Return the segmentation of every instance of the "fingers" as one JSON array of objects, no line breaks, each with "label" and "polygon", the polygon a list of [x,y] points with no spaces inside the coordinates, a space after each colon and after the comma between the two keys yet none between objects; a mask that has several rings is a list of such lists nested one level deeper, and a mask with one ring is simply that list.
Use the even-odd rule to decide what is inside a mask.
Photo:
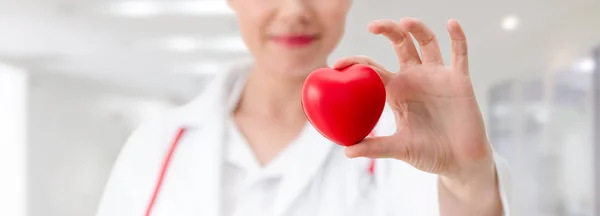
[{"label": "fingers", "polygon": [[333,65],[334,70],[335,69],[342,69],[346,68],[355,64],[362,64],[369,65],[376,64],[372,59],[366,56],[353,56],[351,57],[347,57],[341,58],[335,61]]},{"label": "fingers", "polygon": [[387,84],[392,77],[394,73],[390,72],[370,58],[366,56],[354,56],[352,57],[348,57],[340,59],[335,62],[333,66],[334,69],[343,69],[356,64],[360,64],[367,65],[374,69],[379,75],[384,83],[385,84]]},{"label": "fingers", "polygon": [[[374,34],[381,34],[390,40],[397,55],[401,69],[411,65],[430,64],[444,66],[443,58],[440,49],[438,40],[432,30],[427,27],[424,23],[416,19],[410,18],[404,18],[397,22],[390,20],[383,20],[375,21],[369,24],[369,30]],[[452,58],[451,67],[457,71],[465,74],[469,74],[468,63],[468,48],[465,33],[457,20],[451,19],[448,23],[448,30],[452,43]],[[344,59],[337,62],[335,67],[339,69],[355,64],[366,64],[375,68],[383,78],[387,78],[386,73],[381,73],[383,68],[367,58],[363,59]],[[418,41],[421,52],[420,57],[413,41],[411,35]]]},{"label": "fingers", "polygon": [[409,154],[408,149],[406,144],[400,143],[396,143],[398,139],[391,136],[386,137],[365,138],[362,142],[355,145],[347,147],[345,151],[346,156],[350,158],[362,157],[375,158],[394,158],[402,160],[406,158]]},{"label": "fingers", "polygon": [[421,60],[417,50],[409,33],[401,28],[397,23],[391,20],[379,20],[381,21],[376,21],[369,24],[369,31],[374,34],[381,34],[390,40],[395,51],[401,68],[411,64],[420,64]]},{"label": "fingers", "polygon": [[416,19],[410,18],[404,18],[400,20],[398,25],[403,29],[411,33],[418,42],[420,46],[422,61],[425,64],[430,63],[428,64],[444,65],[443,60],[438,42],[436,37],[432,30],[427,27],[422,21]]},{"label": "fingers", "polygon": [[451,39],[452,47],[452,54],[451,67],[463,73],[468,74],[469,71],[468,66],[468,48],[465,34],[462,28],[456,19],[451,19],[448,23],[447,27]]}]

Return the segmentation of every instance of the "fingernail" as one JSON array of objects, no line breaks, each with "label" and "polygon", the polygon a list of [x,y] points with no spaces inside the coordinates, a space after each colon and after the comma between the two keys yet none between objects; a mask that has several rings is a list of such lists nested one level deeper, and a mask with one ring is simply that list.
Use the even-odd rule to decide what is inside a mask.
[{"label": "fingernail", "polygon": [[342,62],[336,62],[333,64],[333,68],[336,69],[340,68],[342,66]]},{"label": "fingernail", "polygon": [[357,157],[353,154],[352,153],[348,148],[347,146],[344,151],[345,156],[349,158],[354,158]]},{"label": "fingernail", "polygon": [[380,20],[376,20],[372,22],[372,24],[381,25],[385,23],[385,20],[383,19],[378,19]]},{"label": "fingernail", "polygon": [[456,22],[456,23],[460,25],[460,23],[457,18],[453,18],[449,19],[452,21],[452,20]]}]

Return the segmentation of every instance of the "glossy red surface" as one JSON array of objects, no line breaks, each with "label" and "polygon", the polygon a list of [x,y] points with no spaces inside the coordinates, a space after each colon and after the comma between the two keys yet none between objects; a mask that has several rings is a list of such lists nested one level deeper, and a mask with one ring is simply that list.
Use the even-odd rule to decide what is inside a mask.
[{"label": "glossy red surface", "polygon": [[364,65],[354,65],[340,71],[329,68],[323,68],[313,71],[306,80],[303,87],[302,103],[304,111],[312,125],[324,136],[339,145],[348,146],[358,143],[368,135],[379,121],[385,105],[386,97],[385,87],[379,75],[371,67]]}]

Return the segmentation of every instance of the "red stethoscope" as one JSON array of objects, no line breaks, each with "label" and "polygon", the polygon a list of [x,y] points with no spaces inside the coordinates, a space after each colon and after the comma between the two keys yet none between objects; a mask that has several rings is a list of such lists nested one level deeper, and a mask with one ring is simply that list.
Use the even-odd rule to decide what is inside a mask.
[{"label": "red stethoscope", "polygon": [[[147,206],[145,216],[150,216],[156,202],[156,200],[160,192],[162,185],[170,164],[173,154],[177,147],[186,131],[186,128],[180,128],[178,131],[171,144],[161,167],[158,179],[156,184],[150,201]],[[375,159],[372,159],[369,164],[368,169],[369,174],[373,176],[375,169]],[[368,137],[374,136],[374,132],[371,132]]]}]

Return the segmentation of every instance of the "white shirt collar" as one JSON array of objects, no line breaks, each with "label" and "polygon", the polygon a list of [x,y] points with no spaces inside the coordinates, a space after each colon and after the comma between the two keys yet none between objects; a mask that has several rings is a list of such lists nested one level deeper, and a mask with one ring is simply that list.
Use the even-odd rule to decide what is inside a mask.
[{"label": "white shirt collar", "polygon": [[311,136],[315,136],[315,134],[311,134],[312,126],[307,123],[297,138],[294,140],[287,146],[271,161],[266,166],[261,167],[252,150],[248,145],[247,141],[239,131],[234,121],[231,118],[228,122],[227,131],[227,144],[225,148],[225,160],[226,164],[233,166],[243,171],[248,173],[251,178],[261,179],[268,178],[279,178],[284,177],[287,173],[292,172],[290,168],[300,161],[306,160],[306,156],[302,149],[306,147]]}]

